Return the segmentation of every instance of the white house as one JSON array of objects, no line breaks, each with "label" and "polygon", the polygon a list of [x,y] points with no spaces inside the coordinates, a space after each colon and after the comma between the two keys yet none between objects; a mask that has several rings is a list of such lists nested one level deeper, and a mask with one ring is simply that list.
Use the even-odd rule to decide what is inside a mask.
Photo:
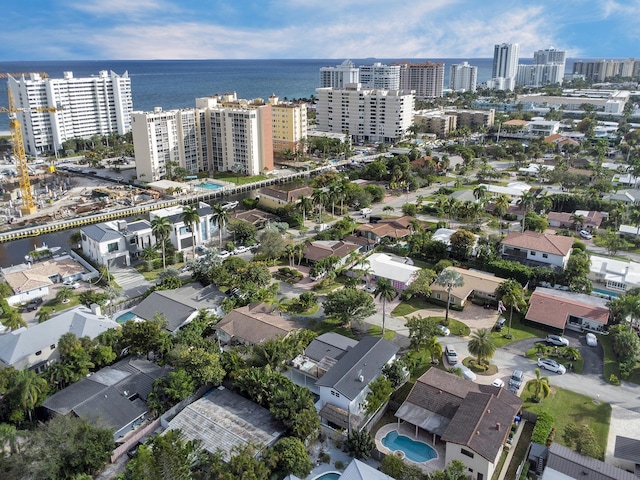
[{"label": "white house", "polygon": [[[172,224],[172,228],[169,239],[177,252],[192,249],[192,235],[189,226],[185,224],[181,217],[184,210],[183,206],[180,205],[156,210],[150,212],[150,221],[157,217],[167,217]],[[196,246],[202,245],[211,239],[214,231],[217,231],[217,226],[214,222],[212,214],[212,208],[204,202],[200,202],[196,208],[200,217],[200,221],[196,228],[195,237]]]},{"label": "white house", "polygon": [[146,248],[154,245],[155,241],[149,221],[141,220],[129,223],[124,220],[117,220],[99,224],[89,225],[80,228],[82,252],[98,265],[106,265],[107,261],[111,265],[130,266],[131,257],[137,257]]},{"label": "white house", "polygon": [[316,383],[320,398],[316,404],[320,416],[324,423],[335,428],[345,429],[349,427],[359,428],[366,415],[366,397],[369,391],[369,384],[379,377],[384,366],[394,361],[399,348],[385,339],[368,336],[358,342],[356,346],[349,349]]},{"label": "white house", "polygon": [[[457,230],[450,229],[446,228],[439,228],[432,234],[431,240],[438,241],[444,243],[448,246],[450,251],[450,238]],[[477,250],[479,235],[474,234],[475,240],[472,250],[471,255],[474,256],[477,254]]]},{"label": "white house", "polygon": [[485,187],[487,194],[491,197],[496,197],[500,195],[504,195],[511,200],[514,199],[518,199],[523,196],[523,194],[531,189],[531,186],[523,182],[511,182],[506,186],[487,184],[480,184],[479,186]]},{"label": "white house", "polygon": [[87,336],[93,339],[110,328],[120,328],[119,324],[106,317],[101,315],[99,307],[94,305],[93,309],[81,306],[62,312],[46,321],[28,328],[22,328],[0,335],[0,366],[7,367],[11,366],[17,369],[29,368],[39,372],[59,358],[59,352],[57,346],[59,340],[65,333],[73,333],[79,338]]},{"label": "white house", "polygon": [[405,258],[392,256],[385,253],[374,253],[368,257],[371,276],[377,280],[379,278],[384,278],[390,281],[392,285],[396,290],[401,291],[405,290],[413,280],[414,276],[421,268],[405,263]]},{"label": "white house", "polygon": [[557,235],[551,235],[530,231],[523,232],[511,232],[502,240],[501,247],[501,254],[503,258],[534,266],[548,266],[561,269],[565,268],[572,250],[574,238]]},{"label": "white house", "polygon": [[609,258],[592,255],[590,257],[591,263],[589,275],[590,279],[597,284],[603,285],[607,289],[616,292],[624,292],[631,289],[640,287],[640,263]]}]

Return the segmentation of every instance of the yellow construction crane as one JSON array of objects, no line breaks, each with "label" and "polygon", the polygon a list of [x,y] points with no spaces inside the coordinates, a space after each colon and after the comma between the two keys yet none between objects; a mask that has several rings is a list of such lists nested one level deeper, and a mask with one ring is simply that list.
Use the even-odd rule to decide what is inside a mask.
[{"label": "yellow construction crane", "polygon": [[[26,215],[36,213],[37,210],[32,196],[29,173],[23,138],[21,125],[18,119],[17,113],[24,111],[15,107],[15,101],[11,89],[8,87],[8,108],[0,107],[0,112],[8,113],[10,120],[10,129],[13,146],[13,153],[18,165],[19,179],[19,184],[22,198],[22,202],[21,212]],[[35,111],[39,111],[56,112],[55,107],[34,108]]]}]

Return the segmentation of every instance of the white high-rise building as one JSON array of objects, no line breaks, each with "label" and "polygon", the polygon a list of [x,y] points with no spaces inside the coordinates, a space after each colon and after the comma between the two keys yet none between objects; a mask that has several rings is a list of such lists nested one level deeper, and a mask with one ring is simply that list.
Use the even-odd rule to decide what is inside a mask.
[{"label": "white high-rise building", "polygon": [[454,91],[467,92],[475,92],[477,85],[477,67],[469,65],[466,61],[460,64],[452,64],[450,67],[450,77],[449,88]]},{"label": "white high-rise building", "polygon": [[444,85],[444,63],[440,62],[435,63],[431,62],[420,63],[416,64],[404,62],[400,64],[400,89],[407,91],[414,91],[415,97],[420,100],[432,99],[433,98],[442,97]]},{"label": "white high-rise building", "polygon": [[539,50],[534,53],[534,64],[541,65],[560,65],[564,66],[566,63],[566,51],[560,50],[555,49],[553,46],[549,48],[544,50]]},{"label": "white high-rise building", "polygon": [[168,172],[170,165],[186,169],[192,176],[199,172],[228,171],[249,175],[257,175],[273,168],[272,105],[239,101],[234,95],[216,96],[196,99],[196,108],[165,111],[158,107],[152,112],[134,112],[132,127],[136,164],[136,173],[141,181],[156,181],[162,179]]},{"label": "white high-rise building", "polygon": [[566,59],[566,51],[557,50],[551,46],[549,49],[539,50],[534,53],[534,65],[518,65],[518,72],[516,80],[517,85],[536,87],[553,84],[562,84],[564,76]]},{"label": "white high-rise building", "polygon": [[[107,135],[114,132],[123,135],[131,130],[131,116],[133,108],[131,90],[131,82],[126,71],[122,76],[104,70],[94,77],[74,78],[72,72],[64,72],[63,79],[44,78],[39,74],[31,73],[28,78],[24,76],[18,79],[9,76],[8,85],[12,92],[17,108],[22,111],[17,114],[22,126],[26,153],[33,155],[61,150],[63,141],[73,138],[88,138],[94,135]],[[44,112],[44,108],[55,108],[55,112]]]},{"label": "white high-rise building", "polygon": [[400,65],[385,65],[379,62],[377,62],[371,65],[363,65],[359,66],[359,81],[363,88],[376,88],[388,90],[398,90],[400,82]]},{"label": "white high-rise building", "polygon": [[515,43],[511,44],[504,43],[495,45],[494,50],[493,66],[492,71],[492,78],[487,84],[489,88],[501,90],[513,90],[515,86],[515,81],[517,73],[519,54],[519,44]]},{"label": "white high-rise building", "polygon": [[320,88],[330,87],[337,88],[345,88],[347,84],[355,83],[359,83],[359,70],[351,60],[345,60],[341,64],[334,67],[320,67]]},{"label": "white high-rise building", "polygon": [[363,89],[360,84],[351,84],[342,89],[332,88],[316,88],[317,104],[317,111],[316,118],[318,130],[324,132],[342,133],[347,131],[355,142],[375,142],[392,143],[404,137],[408,129],[412,124],[412,116],[415,103],[413,92],[402,90]]}]

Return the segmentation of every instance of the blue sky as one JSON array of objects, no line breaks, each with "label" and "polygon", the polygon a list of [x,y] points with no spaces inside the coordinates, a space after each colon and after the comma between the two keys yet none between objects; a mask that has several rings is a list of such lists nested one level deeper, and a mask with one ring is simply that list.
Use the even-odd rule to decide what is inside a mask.
[{"label": "blue sky", "polygon": [[521,57],[530,57],[535,50],[551,46],[568,51],[570,57],[596,57],[609,58],[640,57],[640,0],[374,0],[28,0],[7,2],[3,8],[3,24],[0,33],[0,60],[139,59],[228,59],[309,58],[466,58],[491,57],[494,43],[515,42],[521,44]]}]

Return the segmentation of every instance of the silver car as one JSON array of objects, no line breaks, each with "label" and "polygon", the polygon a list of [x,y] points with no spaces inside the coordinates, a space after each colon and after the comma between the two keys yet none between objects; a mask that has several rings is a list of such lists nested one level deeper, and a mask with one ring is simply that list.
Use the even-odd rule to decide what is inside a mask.
[{"label": "silver car", "polygon": [[547,335],[546,340],[547,343],[550,343],[557,346],[569,346],[569,340],[564,337],[557,335]]},{"label": "silver car", "polygon": [[538,358],[537,363],[538,367],[547,370],[560,374],[566,373],[566,368],[554,360],[547,358]]}]

